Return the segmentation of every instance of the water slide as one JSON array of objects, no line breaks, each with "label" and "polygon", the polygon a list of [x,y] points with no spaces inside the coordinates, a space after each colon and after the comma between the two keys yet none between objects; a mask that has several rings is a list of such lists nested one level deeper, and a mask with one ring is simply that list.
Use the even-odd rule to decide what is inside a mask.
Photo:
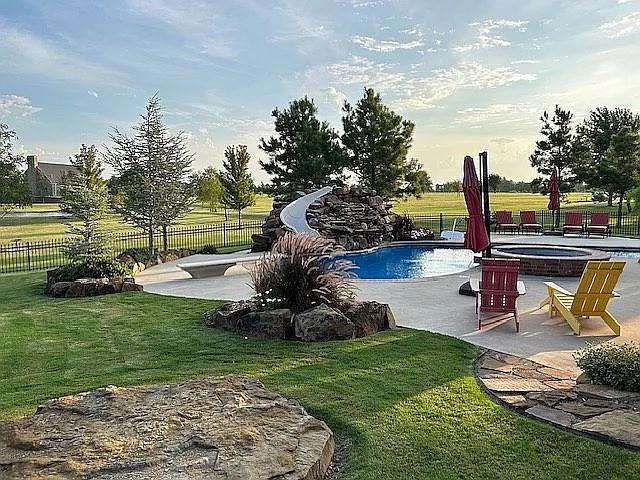
[{"label": "water slide", "polygon": [[309,226],[306,217],[307,208],[318,199],[327,194],[333,192],[333,187],[329,186],[320,189],[295,200],[282,209],[280,217],[284,225],[295,232],[304,233],[319,234],[316,230]]}]

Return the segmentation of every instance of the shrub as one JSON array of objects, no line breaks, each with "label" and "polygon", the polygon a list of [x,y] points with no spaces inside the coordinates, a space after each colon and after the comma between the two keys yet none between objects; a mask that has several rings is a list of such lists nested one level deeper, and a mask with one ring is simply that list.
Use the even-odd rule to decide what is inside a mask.
[{"label": "shrub", "polygon": [[130,257],[134,259],[136,263],[141,263],[147,265],[151,259],[151,256],[147,247],[140,247],[138,248],[131,248],[124,251],[119,254],[118,258]]},{"label": "shrub", "polygon": [[618,344],[607,343],[597,346],[590,346],[577,352],[575,356],[578,365],[594,382],[609,385],[622,390],[640,392],[640,345],[632,343]]},{"label": "shrub", "polygon": [[197,253],[202,254],[217,254],[218,250],[216,246],[212,245],[205,245],[199,249]]},{"label": "shrub", "polygon": [[354,268],[353,262],[334,256],[343,252],[343,248],[331,240],[315,235],[288,233],[275,242],[270,253],[263,256],[250,271],[253,288],[257,294],[269,294],[274,298],[281,299],[284,305],[296,312],[300,312],[317,305],[324,303],[331,307],[342,308],[355,299],[355,284],[351,273]]},{"label": "shrub", "polygon": [[59,268],[55,273],[55,281],[74,281],[81,278],[101,278],[105,277],[109,278],[117,276],[123,276],[130,273],[127,267],[118,261],[105,259],[91,259],[86,261],[71,263]]},{"label": "shrub", "polygon": [[263,293],[258,293],[252,297],[255,302],[258,311],[269,311],[283,308],[287,308],[287,302],[283,299],[276,296],[272,290],[269,290]]}]

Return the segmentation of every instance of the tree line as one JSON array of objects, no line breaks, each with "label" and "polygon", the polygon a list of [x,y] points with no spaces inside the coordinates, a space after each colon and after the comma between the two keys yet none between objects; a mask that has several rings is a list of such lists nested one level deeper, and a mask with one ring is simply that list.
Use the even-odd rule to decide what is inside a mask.
[{"label": "tree line", "polygon": [[618,203],[618,221],[621,221],[625,199],[631,209],[630,198],[640,199],[640,117],[627,108],[617,108],[599,107],[591,111],[583,121],[574,126],[574,113],[557,105],[552,113],[544,112],[540,119],[542,123],[541,134],[542,138],[536,142],[536,147],[530,158],[530,164],[542,175],[531,183],[542,192],[548,191],[548,179],[553,169],[557,169],[561,193],[573,191],[581,184],[592,190],[611,206],[616,198]]}]

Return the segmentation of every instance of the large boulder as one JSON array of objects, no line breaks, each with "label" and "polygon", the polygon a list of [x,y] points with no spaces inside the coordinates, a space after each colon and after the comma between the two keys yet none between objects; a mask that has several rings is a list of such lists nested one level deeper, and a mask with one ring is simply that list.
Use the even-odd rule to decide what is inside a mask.
[{"label": "large boulder", "polygon": [[315,341],[342,340],[354,338],[355,334],[355,326],[344,314],[323,304],[300,313],[294,316],[295,336],[304,341]]},{"label": "large boulder", "polygon": [[355,326],[355,337],[362,337],[370,335],[383,330],[396,328],[395,318],[388,304],[384,304],[373,301],[355,302],[346,310],[345,315],[352,321]]},{"label": "large boulder", "polygon": [[228,302],[209,312],[206,312],[203,316],[205,324],[210,327],[217,327],[232,331],[239,332],[241,329],[240,319],[249,313],[254,309],[253,304],[247,301],[242,301],[238,302]]},{"label": "large boulder", "polygon": [[83,478],[106,479],[257,479],[322,480],[328,469],[334,449],[333,435],[325,423],[311,416],[297,403],[268,390],[257,380],[238,375],[187,381],[179,384],[147,386],[129,388],[109,387],[57,399],[39,407],[33,416],[13,422],[0,423],[0,478],[29,479],[78,479]]},{"label": "large boulder", "polygon": [[245,315],[240,319],[241,325],[241,331],[253,335],[262,337],[282,339],[292,338],[293,329],[292,322],[292,312],[288,309],[278,309],[267,311],[254,311]]}]

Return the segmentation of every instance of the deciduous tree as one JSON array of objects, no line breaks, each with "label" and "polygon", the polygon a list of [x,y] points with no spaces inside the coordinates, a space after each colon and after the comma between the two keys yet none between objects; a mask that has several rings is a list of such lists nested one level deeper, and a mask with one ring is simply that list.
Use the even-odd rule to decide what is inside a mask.
[{"label": "deciduous tree", "polygon": [[611,186],[619,197],[618,207],[618,226],[621,222],[623,205],[626,193],[637,185],[640,168],[640,134],[635,130],[629,126],[625,126],[616,134],[612,136],[610,145],[605,155],[607,163],[612,172],[616,174],[610,177]]},{"label": "deciduous tree", "polygon": [[344,109],[342,142],[349,155],[348,168],[356,174],[361,185],[382,195],[392,195],[397,192],[408,171],[407,156],[412,140],[414,124],[391,110],[383,104],[379,94],[370,88],[366,88],[363,96],[353,107],[345,101]]},{"label": "deciduous tree", "polygon": [[23,160],[21,155],[13,153],[13,144],[18,138],[15,132],[9,129],[8,125],[0,123],[0,220],[14,209],[23,207],[31,204],[31,193],[24,177],[20,170]]},{"label": "deciduous tree", "polygon": [[248,169],[250,158],[246,145],[232,146],[226,147],[225,154],[226,159],[223,163],[223,170],[220,175],[221,182],[223,187],[223,203],[228,206],[237,210],[238,216],[238,225],[241,221],[241,211],[245,208],[255,203],[255,190],[254,183]]}]

